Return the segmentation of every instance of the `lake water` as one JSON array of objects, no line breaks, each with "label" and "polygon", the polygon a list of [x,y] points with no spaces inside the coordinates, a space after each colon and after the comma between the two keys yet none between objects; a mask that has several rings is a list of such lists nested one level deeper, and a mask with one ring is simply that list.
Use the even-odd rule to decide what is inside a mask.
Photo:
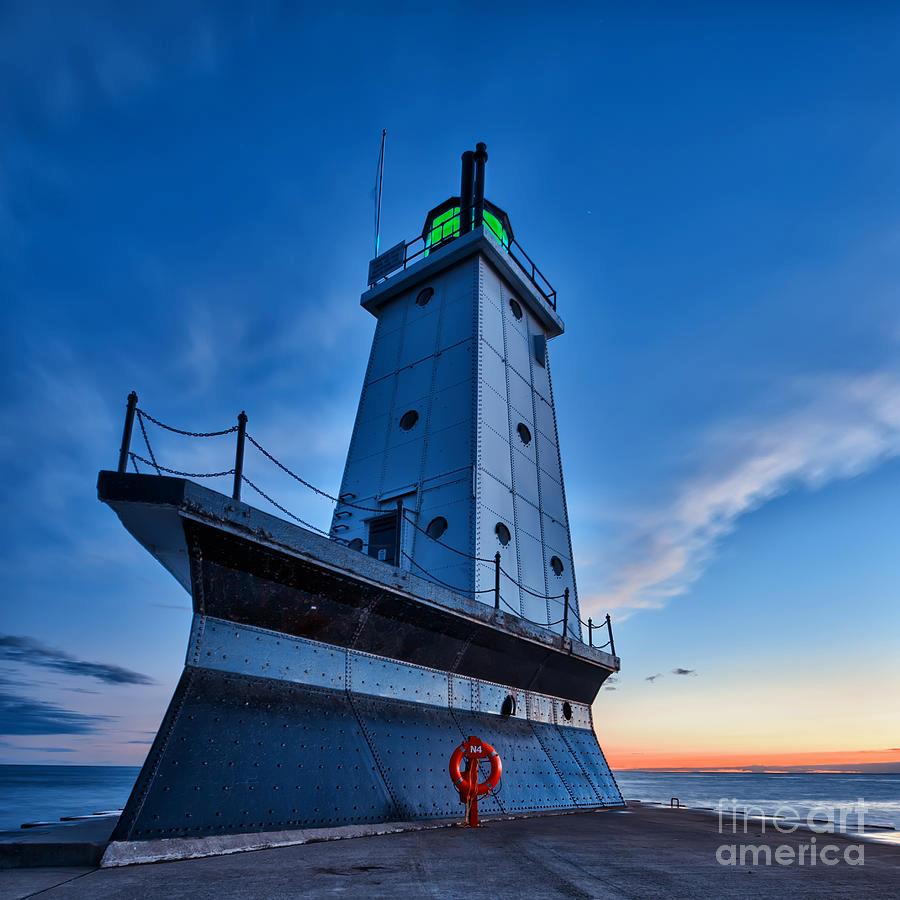
[{"label": "lake water", "polygon": [[84,815],[107,810],[122,809],[140,770],[136,767],[39,765],[0,765],[0,830],[16,829],[24,822],[59,820],[61,816]]},{"label": "lake water", "polygon": [[[780,805],[789,805],[804,815],[812,808],[824,806],[837,809],[850,806],[862,797],[868,807],[866,822],[889,824],[900,830],[900,775],[818,774],[772,774],[680,773],[632,770],[615,773],[624,798],[667,803],[676,796],[684,806],[715,807],[722,798],[736,799],[738,807],[753,805],[773,814]],[[66,815],[82,815],[123,807],[139,771],[136,767],[70,766],[20,766],[2,765],[0,769],[0,829],[13,829],[28,821],[52,821]]]},{"label": "lake water", "polygon": [[697,807],[718,807],[721,800],[727,800],[727,809],[755,807],[769,814],[786,814],[786,810],[777,808],[787,806],[804,818],[814,809],[816,818],[832,818],[840,816],[840,810],[847,810],[849,822],[856,818],[848,813],[861,798],[865,803],[864,821],[869,824],[890,824],[900,831],[900,774],[829,774],[668,772],[628,770],[615,774],[624,798],[668,803],[676,796],[682,805]]}]

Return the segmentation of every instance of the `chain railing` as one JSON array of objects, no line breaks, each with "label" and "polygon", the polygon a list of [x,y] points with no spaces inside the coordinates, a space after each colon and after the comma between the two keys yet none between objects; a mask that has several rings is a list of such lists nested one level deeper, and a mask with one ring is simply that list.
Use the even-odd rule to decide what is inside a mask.
[{"label": "chain railing", "polygon": [[[233,499],[241,501],[241,488],[245,484],[281,513],[302,526],[331,540],[347,545],[347,541],[336,537],[292,512],[244,474],[244,451],[247,442],[276,467],[309,491],[334,504],[365,512],[384,514],[386,509],[355,503],[346,496],[335,496],[318,487],[285,465],[246,430],[248,417],[242,410],[236,424],[228,428],[203,432],[177,428],[163,422],[138,406],[137,393],[131,392],[128,398],[117,472],[125,473],[130,462],[136,474],[144,474],[138,466],[139,462],[157,473],[187,478],[213,478],[233,476]],[[601,645],[594,643],[594,631],[602,627],[589,618],[585,621],[571,608],[569,587],[557,595],[542,594],[523,584],[503,568],[499,551],[491,558],[481,557],[456,548],[433,536],[410,517],[409,512],[398,503],[398,521],[407,523],[435,544],[478,565],[490,566],[493,571],[493,586],[484,589],[461,588],[442,580],[426,569],[398,544],[398,553],[420,572],[415,574],[427,581],[458,593],[479,595],[493,594],[495,612],[502,612],[504,606],[514,615],[539,627],[552,628],[562,624],[562,638],[569,636],[572,619],[588,630],[588,646],[598,649],[607,649],[614,657],[615,649],[610,614],[604,618],[609,640]],[[231,468],[219,471],[197,472],[179,470],[160,464],[149,437],[147,422],[168,432],[186,437],[206,439],[236,434],[234,464]],[[546,622],[531,619],[502,597],[501,586],[503,577],[524,594],[546,602],[562,600],[563,612],[561,619]],[[131,443],[135,418],[148,456],[133,452]]]}]

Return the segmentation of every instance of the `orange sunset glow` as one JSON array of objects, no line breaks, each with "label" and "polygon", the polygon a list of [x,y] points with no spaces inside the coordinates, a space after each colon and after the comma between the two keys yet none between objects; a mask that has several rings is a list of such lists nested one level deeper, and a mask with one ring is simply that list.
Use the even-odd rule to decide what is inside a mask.
[{"label": "orange sunset glow", "polygon": [[606,755],[613,769],[692,769],[736,771],[745,770],[788,771],[831,771],[850,772],[895,771],[900,768],[900,748],[890,748],[878,750],[785,752],[720,753],[699,750],[694,752],[672,752],[645,750],[611,746]]}]

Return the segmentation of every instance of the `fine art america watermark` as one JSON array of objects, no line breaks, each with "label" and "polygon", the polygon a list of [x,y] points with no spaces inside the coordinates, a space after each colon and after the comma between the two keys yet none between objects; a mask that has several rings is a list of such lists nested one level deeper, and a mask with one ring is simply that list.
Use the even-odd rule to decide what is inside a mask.
[{"label": "fine art america watermark", "polygon": [[807,866],[864,865],[864,844],[827,843],[819,836],[836,832],[863,832],[866,808],[862,799],[851,805],[836,807],[821,805],[801,811],[789,805],[781,805],[771,813],[752,805],[739,807],[735,798],[722,798],[717,805],[719,835],[765,835],[768,829],[770,834],[792,835],[802,828],[801,841],[781,844],[741,842],[739,838],[733,843],[722,843],[716,851],[716,861],[722,866]]}]

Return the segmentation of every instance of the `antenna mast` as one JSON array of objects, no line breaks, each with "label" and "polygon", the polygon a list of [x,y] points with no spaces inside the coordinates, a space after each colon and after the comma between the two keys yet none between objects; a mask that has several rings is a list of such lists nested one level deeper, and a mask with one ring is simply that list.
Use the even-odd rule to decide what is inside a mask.
[{"label": "antenna mast", "polygon": [[375,233],[374,238],[375,256],[379,256],[381,215],[384,175],[385,146],[387,130],[383,129],[382,133],[375,189]]}]

